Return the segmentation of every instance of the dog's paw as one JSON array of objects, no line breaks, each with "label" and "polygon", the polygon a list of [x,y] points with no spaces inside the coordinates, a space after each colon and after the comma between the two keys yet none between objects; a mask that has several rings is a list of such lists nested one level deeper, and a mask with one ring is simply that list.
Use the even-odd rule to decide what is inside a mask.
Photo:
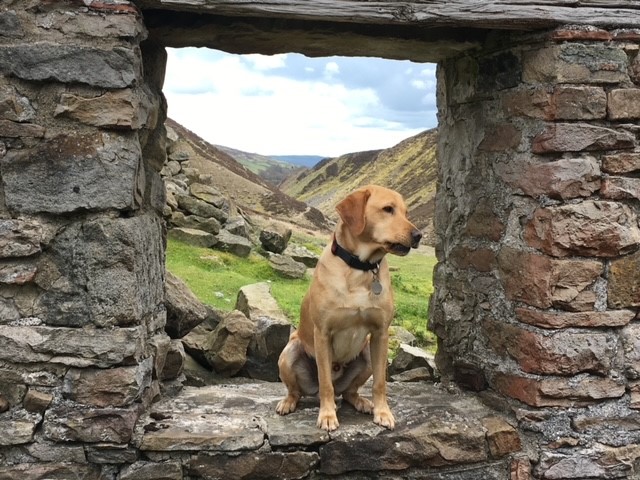
[{"label": "dog's paw", "polygon": [[317,423],[317,427],[327,431],[333,431],[338,428],[339,424],[335,411],[323,412],[322,409],[318,417]]},{"label": "dog's paw", "polygon": [[281,415],[286,415],[290,413],[294,412],[297,406],[298,399],[293,396],[289,395],[283,399],[277,404],[276,408],[276,412]]},{"label": "dog's paw", "polygon": [[394,417],[390,410],[388,408],[384,409],[374,410],[374,423],[391,430],[395,428],[395,422]]},{"label": "dog's paw", "polygon": [[372,402],[368,399],[356,394],[353,396],[344,394],[343,398],[349,403],[359,412],[369,414],[373,413],[374,406]]}]

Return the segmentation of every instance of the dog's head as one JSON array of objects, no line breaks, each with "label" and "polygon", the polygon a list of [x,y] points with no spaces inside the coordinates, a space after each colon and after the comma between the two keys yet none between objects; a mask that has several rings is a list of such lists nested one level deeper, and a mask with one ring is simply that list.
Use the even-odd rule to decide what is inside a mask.
[{"label": "dog's head", "polygon": [[340,202],[336,207],[342,221],[354,238],[358,241],[376,245],[386,252],[398,255],[405,255],[413,248],[417,248],[422,237],[421,232],[407,219],[407,209],[403,197],[397,192],[377,185],[369,185],[353,192]]}]

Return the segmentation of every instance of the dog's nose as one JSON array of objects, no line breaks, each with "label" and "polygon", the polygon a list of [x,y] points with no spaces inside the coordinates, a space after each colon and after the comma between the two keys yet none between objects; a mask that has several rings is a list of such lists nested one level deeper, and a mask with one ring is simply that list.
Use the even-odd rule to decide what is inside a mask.
[{"label": "dog's nose", "polygon": [[420,241],[422,237],[422,233],[419,230],[415,229],[411,232],[412,244],[412,248],[417,248],[419,245]]}]

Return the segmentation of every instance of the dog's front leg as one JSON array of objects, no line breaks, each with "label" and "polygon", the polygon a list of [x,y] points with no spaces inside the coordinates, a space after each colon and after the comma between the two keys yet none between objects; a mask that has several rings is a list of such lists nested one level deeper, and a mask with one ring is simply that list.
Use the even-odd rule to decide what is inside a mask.
[{"label": "dog's front leg", "polygon": [[336,408],[334,390],[331,371],[332,367],[332,354],[331,339],[328,331],[323,331],[315,327],[314,334],[314,343],[315,355],[318,371],[320,409],[317,424],[318,427],[328,431],[332,431],[337,429],[339,425],[336,413]]},{"label": "dog's front leg", "polygon": [[388,330],[385,328],[373,333],[370,342],[373,376],[373,391],[372,389],[373,405],[374,423],[393,430],[395,424],[394,417],[387,403],[386,382],[386,373],[388,349]]}]

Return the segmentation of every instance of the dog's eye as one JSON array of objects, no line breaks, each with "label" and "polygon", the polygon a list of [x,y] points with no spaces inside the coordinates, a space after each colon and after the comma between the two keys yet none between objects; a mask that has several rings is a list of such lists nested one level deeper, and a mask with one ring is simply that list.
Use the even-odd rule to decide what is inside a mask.
[{"label": "dog's eye", "polygon": [[392,206],[385,206],[384,208],[383,206],[383,211],[384,211],[390,214],[394,214],[394,207]]}]

